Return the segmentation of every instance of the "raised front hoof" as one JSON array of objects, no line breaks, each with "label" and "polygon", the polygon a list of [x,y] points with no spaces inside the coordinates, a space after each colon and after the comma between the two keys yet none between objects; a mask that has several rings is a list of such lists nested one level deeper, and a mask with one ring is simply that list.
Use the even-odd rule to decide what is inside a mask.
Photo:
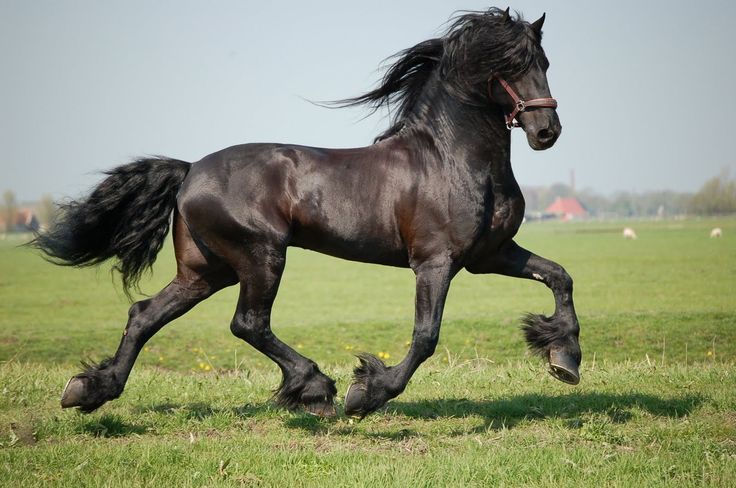
[{"label": "raised front hoof", "polygon": [[78,407],[80,412],[87,413],[92,412],[104,404],[106,400],[99,398],[92,398],[87,378],[74,376],[68,381],[62,393],[61,400],[61,408],[67,408]]},{"label": "raised front hoof", "polygon": [[558,380],[571,385],[576,385],[580,382],[580,378],[578,366],[575,360],[569,355],[563,352],[563,350],[554,348],[550,350],[549,361],[549,373]]},{"label": "raised front hoof", "polygon": [[84,396],[85,387],[84,380],[76,377],[72,377],[67,382],[62,393],[61,400],[61,408],[68,408],[75,407],[81,405],[81,401]]}]

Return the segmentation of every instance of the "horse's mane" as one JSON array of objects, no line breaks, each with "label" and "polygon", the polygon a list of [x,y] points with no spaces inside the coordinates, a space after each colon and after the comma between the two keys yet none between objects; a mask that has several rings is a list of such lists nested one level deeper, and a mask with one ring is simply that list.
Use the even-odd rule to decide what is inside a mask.
[{"label": "horse's mane", "polygon": [[378,87],[360,96],[334,102],[335,106],[344,107],[367,105],[371,108],[371,114],[385,106],[392,114],[391,127],[376,139],[382,139],[397,132],[403,125],[403,120],[412,114],[423,91],[432,74],[439,69],[439,80],[449,92],[468,103],[472,103],[472,95],[485,88],[490,75],[497,74],[511,80],[527,72],[541,51],[540,38],[519,15],[509,16],[508,11],[492,8],[483,12],[465,12],[451,19],[447,30],[441,37],[421,42],[388,58],[395,60],[387,69]]}]

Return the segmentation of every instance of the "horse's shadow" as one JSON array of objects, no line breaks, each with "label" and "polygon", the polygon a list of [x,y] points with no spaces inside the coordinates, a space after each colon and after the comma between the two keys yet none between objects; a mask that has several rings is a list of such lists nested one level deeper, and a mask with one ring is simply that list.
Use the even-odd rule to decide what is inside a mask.
[{"label": "horse's shadow", "polygon": [[519,423],[547,419],[564,419],[567,426],[571,428],[578,428],[585,417],[595,416],[611,423],[618,424],[626,423],[635,416],[637,410],[656,417],[677,418],[687,416],[703,402],[703,397],[696,395],[687,395],[669,398],[664,398],[653,395],[640,393],[613,394],[591,392],[593,393],[572,393],[561,395],[533,394],[516,395],[505,399],[482,401],[463,399],[442,399],[411,402],[396,402],[388,406],[387,410],[410,418],[425,419],[477,416],[484,419],[484,425],[475,430],[494,430],[515,428]]},{"label": "horse's shadow", "polygon": [[[620,425],[631,420],[640,411],[656,417],[678,418],[687,416],[705,400],[701,395],[690,395],[668,398],[639,393],[618,394],[602,393],[570,393],[563,395],[525,394],[497,400],[441,399],[408,402],[404,401],[391,402],[380,412],[420,420],[462,418],[474,416],[483,419],[482,424],[469,430],[465,428],[457,431],[456,435],[485,432],[492,430],[512,429],[522,422],[536,422],[552,419],[564,419],[563,425],[571,429],[579,428],[592,419]],[[307,417],[295,417],[286,421],[286,426],[306,430],[316,434],[328,432],[339,433],[341,431],[318,419]],[[413,434],[405,429],[397,433],[375,433],[369,434],[387,438],[404,438]]]},{"label": "horse's shadow", "polygon": [[91,435],[95,437],[110,438],[126,437],[132,435],[140,435],[145,433],[149,430],[148,426],[130,422],[123,420],[120,416],[113,414],[105,414],[98,417],[87,417],[79,423],[75,430],[77,433]]},{"label": "horse's shadow", "polygon": [[247,404],[236,407],[224,409],[222,408],[215,408],[205,402],[177,403],[168,402],[136,407],[136,413],[140,414],[147,413],[168,414],[180,416],[188,420],[203,420],[212,416],[225,413],[233,415],[241,419],[250,418],[265,414],[279,409],[270,402],[259,404]]},{"label": "horse's shadow", "polygon": [[75,429],[78,433],[107,438],[126,437],[132,435],[139,435],[155,431],[157,423],[142,421],[139,416],[147,414],[172,415],[181,416],[184,420],[201,421],[218,414],[225,413],[233,414],[239,418],[252,418],[275,409],[271,404],[256,405],[248,404],[230,409],[215,408],[204,402],[181,403],[166,402],[134,407],[133,412],[139,418],[132,422],[116,414],[104,413],[98,416],[85,416]]},{"label": "horse's shadow", "polygon": [[[474,400],[463,398],[392,402],[374,415],[393,415],[422,420],[480,417],[484,422],[469,431],[465,429],[456,431],[457,435],[515,428],[521,422],[537,422],[549,419],[563,419],[565,426],[571,429],[580,428],[590,417],[616,424],[628,423],[639,411],[656,417],[679,418],[687,416],[703,402],[704,398],[698,395],[688,395],[666,398],[640,393],[615,394],[614,393],[571,393],[563,395],[541,394],[525,394],[497,400]],[[259,405],[250,404],[225,410],[214,408],[202,401],[188,404],[165,403],[143,406],[136,409],[137,414],[151,413],[179,415],[192,420],[202,420],[219,413],[228,412],[242,419],[254,419],[267,412],[273,412],[275,407],[269,402]],[[151,428],[141,424],[132,424],[115,415],[108,414],[82,423],[78,429],[82,432],[100,437],[120,437],[146,433]],[[300,429],[316,434],[330,433],[334,434],[355,435],[355,426],[340,425],[329,419],[323,419],[304,413],[298,413],[284,419],[284,425],[289,428]],[[416,429],[403,429],[396,432],[364,432],[366,436],[399,440],[418,435]]]}]

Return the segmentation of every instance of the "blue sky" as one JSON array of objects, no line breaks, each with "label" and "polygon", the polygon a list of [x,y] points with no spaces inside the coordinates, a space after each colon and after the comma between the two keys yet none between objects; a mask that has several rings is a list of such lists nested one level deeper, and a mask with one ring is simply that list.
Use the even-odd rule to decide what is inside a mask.
[{"label": "blue sky", "polygon": [[[225,146],[247,142],[283,142],[329,147],[365,146],[388,122],[379,115],[363,120],[364,109],[328,110],[304,101],[345,98],[369,90],[380,76],[379,62],[395,52],[440,33],[444,22],[458,9],[485,9],[490,5],[475,1],[261,2],[128,1],[124,2],[0,0],[0,192],[11,188],[21,200],[81,194],[99,179],[99,172],[143,154],[163,154],[192,162]],[[679,2],[518,1],[510,5],[532,21],[547,12],[543,44],[551,63],[548,80],[557,100],[564,133],[554,148],[544,152],[531,151],[521,130],[513,134],[512,164],[521,185],[541,185],[568,181],[571,169],[575,171],[577,187],[603,192],[669,189],[691,192],[726,168],[736,177],[731,120],[736,120],[736,64],[732,28],[736,13],[736,1]]]}]

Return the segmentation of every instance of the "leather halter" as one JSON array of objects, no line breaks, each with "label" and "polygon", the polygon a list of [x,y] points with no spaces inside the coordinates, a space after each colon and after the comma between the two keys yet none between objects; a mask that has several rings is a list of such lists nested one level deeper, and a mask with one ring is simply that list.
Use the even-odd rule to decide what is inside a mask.
[{"label": "leather halter", "polygon": [[492,100],[492,83],[495,78],[500,84],[513,101],[514,105],[514,109],[509,115],[505,115],[506,127],[510,130],[521,125],[516,119],[517,114],[524,111],[528,108],[535,107],[556,108],[558,105],[557,100],[551,97],[547,98],[538,98],[529,100],[525,100],[518,96],[516,92],[512,88],[504,79],[495,75],[488,80],[488,88],[489,94]]}]

